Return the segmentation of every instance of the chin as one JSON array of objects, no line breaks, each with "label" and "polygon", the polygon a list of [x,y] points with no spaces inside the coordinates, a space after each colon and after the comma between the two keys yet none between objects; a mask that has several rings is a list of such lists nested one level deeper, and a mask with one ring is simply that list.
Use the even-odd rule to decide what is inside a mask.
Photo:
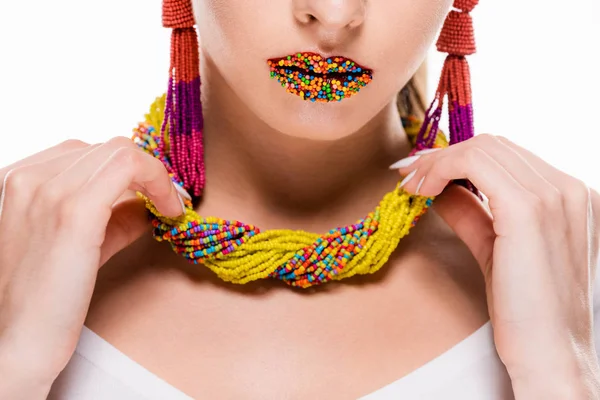
[{"label": "chin", "polygon": [[256,105],[249,104],[255,113],[271,128],[291,137],[320,141],[334,141],[350,136],[358,131],[372,119],[377,113],[377,107],[365,98],[361,99],[359,95],[354,98],[339,102],[323,103],[316,103],[305,101],[284,92],[269,96],[270,105],[265,107],[264,103],[256,109]]},{"label": "chin", "polygon": [[320,141],[335,141],[351,135],[363,126],[369,118],[362,116],[360,112],[353,111],[353,107],[341,104],[310,104],[300,101],[294,101],[294,107],[288,110],[283,110],[278,113],[269,115],[266,122],[273,128],[286,135],[294,137]]}]

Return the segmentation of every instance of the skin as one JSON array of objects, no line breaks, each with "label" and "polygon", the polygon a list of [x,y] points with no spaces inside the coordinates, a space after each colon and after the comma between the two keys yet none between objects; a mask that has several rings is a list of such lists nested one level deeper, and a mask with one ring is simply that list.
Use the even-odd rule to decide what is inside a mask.
[{"label": "skin", "polygon": [[[51,385],[73,353],[84,320],[87,326],[143,366],[192,396],[211,398],[358,398],[404,376],[462,340],[491,318],[500,328],[500,357],[507,367],[517,398],[586,398],[594,394],[598,369],[590,333],[589,302],[555,302],[577,289],[583,300],[589,297],[591,262],[597,255],[597,237],[593,231],[587,241],[582,228],[587,202],[580,183],[505,142],[485,136],[468,144],[426,155],[400,171],[402,177],[419,168],[405,187],[414,192],[422,178],[421,192],[437,196],[451,178],[469,177],[489,195],[496,224],[471,194],[457,187],[444,191],[379,273],[301,291],[292,290],[273,280],[234,286],[218,281],[209,271],[190,264],[150,237],[144,207],[133,195],[133,189],[148,194],[163,214],[178,215],[179,201],[163,169],[123,137],[92,146],[81,142],[67,142],[0,170],[3,181],[0,226],[0,374],[5,378],[0,386],[0,398],[45,398]],[[208,186],[198,213],[252,223],[264,229],[287,227],[321,232],[368,214],[400,178],[388,166],[408,153],[409,147],[395,109],[394,96],[417,69],[451,5],[447,0],[400,1],[318,0],[263,1],[199,0],[193,4],[201,36],[201,68]],[[269,76],[265,60],[301,50],[348,56],[374,70],[374,81],[353,98],[331,104],[308,103],[288,94]],[[528,298],[522,286],[510,289],[522,277],[517,273],[533,266],[529,283],[544,281],[543,267],[550,264],[556,277],[570,271],[569,285],[536,285],[541,303],[553,305],[547,313],[531,319],[539,304],[533,303],[516,315],[511,299],[520,304]],[[547,219],[531,220],[533,229],[526,238],[517,235],[516,217],[503,202],[528,199],[523,210]],[[563,231],[573,232],[568,242],[552,236],[543,243],[548,221],[559,215],[574,217],[561,219]],[[521,186],[489,186],[493,171]],[[496,161],[511,153],[516,166],[490,164],[477,150]],[[509,259],[511,245],[525,246],[515,255],[532,254],[530,258]],[[537,353],[531,344],[541,336],[544,345]],[[535,185],[527,186],[519,177],[536,177]],[[570,197],[546,197],[552,189]],[[509,239],[509,245],[495,245],[498,236]],[[543,254],[553,249],[556,263]],[[598,196],[593,192],[594,210],[598,213]],[[564,365],[549,372],[546,365]]]}]

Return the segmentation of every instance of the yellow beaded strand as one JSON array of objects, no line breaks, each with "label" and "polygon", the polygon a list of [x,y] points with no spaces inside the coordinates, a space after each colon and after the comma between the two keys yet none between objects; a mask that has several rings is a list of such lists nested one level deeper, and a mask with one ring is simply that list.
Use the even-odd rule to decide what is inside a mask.
[{"label": "yellow beaded strand", "polygon": [[[348,227],[339,228],[323,235],[299,230],[276,229],[262,232],[250,225],[246,226],[252,234],[244,237],[243,243],[236,244],[234,250],[224,254],[224,247],[219,244],[208,250],[199,250],[200,239],[182,236],[193,226],[200,225],[221,227],[233,223],[216,217],[202,217],[195,212],[190,201],[185,199],[187,213],[181,217],[171,218],[161,215],[149,199],[138,191],[138,196],[144,199],[156,229],[161,224],[169,227],[168,231],[155,232],[155,239],[159,241],[168,240],[175,251],[185,256],[189,261],[205,265],[224,281],[241,284],[260,279],[280,276],[290,273],[294,273],[294,279],[284,281],[292,286],[305,287],[332,280],[339,280],[358,274],[375,273],[386,263],[402,237],[406,236],[431,203],[433,198],[409,194],[401,188],[398,183],[393,191],[386,194],[373,212],[355,224],[363,223],[365,227],[359,242]],[[139,143],[141,139],[145,139],[145,151],[158,157],[156,150],[160,146],[147,135],[157,132],[151,128],[161,126],[165,100],[164,94],[153,103],[144,123],[134,131],[134,140]],[[334,271],[323,268],[324,262],[314,250],[305,262],[311,267],[316,264],[316,271],[304,276],[306,269],[300,262],[291,270],[282,270],[294,257],[315,245],[318,240],[325,240],[325,253],[338,254],[339,268]],[[419,122],[413,118],[404,129],[414,145],[420,126]],[[433,147],[447,147],[448,143],[444,134],[439,131]],[[226,234],[220,233],[209,237],[216,243],[223,239]],[[342,257],[336,252],[338,247],[344,250],[347,258]],[[370,223],[377,227],[371,232],[365,232]],[[343,238],[341,242],[326,242],[334,237]],[[194,245],[185,246],[183,240],[191,240]],[[163,139],[168,145],[168,134]],[[173,180],[179,180],[171,173]],[[171,231],[177,235],[170,235]]]}]

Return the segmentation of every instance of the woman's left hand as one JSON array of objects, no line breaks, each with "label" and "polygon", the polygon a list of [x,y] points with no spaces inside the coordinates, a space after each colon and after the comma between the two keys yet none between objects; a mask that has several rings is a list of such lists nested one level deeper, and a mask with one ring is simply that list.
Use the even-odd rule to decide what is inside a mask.
[{"label": "woman's left hand", "polygon": [[[480,265],[486,282],[487,300],[497,351],[511,378],[516,398],[600,398],[600,371],[593,338],[592,296],[600,243],[598,228],[600,224],[600,195],[578,180],[556,169],[532,153],[499,136],[480,134],[471,139],[437,151],[430,151],[402,160],[394,165],[405,178],[403,187],[409,192],[427,196],[440,196],[432,203],[435,209],[468,247]],[[450,180],[468,178],[489,200],[490,213],[473,194],[458,185],[447,186]]]}]

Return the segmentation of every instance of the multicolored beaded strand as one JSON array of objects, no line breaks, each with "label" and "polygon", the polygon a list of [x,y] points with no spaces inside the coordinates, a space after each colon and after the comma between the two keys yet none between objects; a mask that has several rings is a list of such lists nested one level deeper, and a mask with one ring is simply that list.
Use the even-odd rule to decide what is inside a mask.
[{"label": "multicolored beaded strand", "polygon": [[[161,215],[148,198],[138,192],[138,196],[144,199],[149,210],[155,239],[159,241],[168,241],[175,252],[185,257],[189,262],[205,264],[223,280],[240,284],[263,278],[277,278],[292,286],[305,288],[310,286],[359,274],[374,273],[384,265],[402,237],[406,236],[432,203],[432,198],[409,194],[397,185],[394,190],[386,194],[375,210],[353,224],[335,229],[321,235],[299,230],[269,230],[262,232],[257,227],[237,221],[230,221],[214,217],[203,218],[193,210],[191,201],[184,199],[187,210],[184,216],[177,218],[169,218]],[[145,121],[134,130],[133,140],[146,152],[161,160],[165,165],[174,182],[181,184],[172,167],[166,140],[156,129],[162,122],[162,111],[166,103],[164,94],[153,103]],[[414,146],[420,124],[415,118],[403,118],[403,125]],[[448,145],[445,135],[440,131],[432,147],[444,147]]]}]

